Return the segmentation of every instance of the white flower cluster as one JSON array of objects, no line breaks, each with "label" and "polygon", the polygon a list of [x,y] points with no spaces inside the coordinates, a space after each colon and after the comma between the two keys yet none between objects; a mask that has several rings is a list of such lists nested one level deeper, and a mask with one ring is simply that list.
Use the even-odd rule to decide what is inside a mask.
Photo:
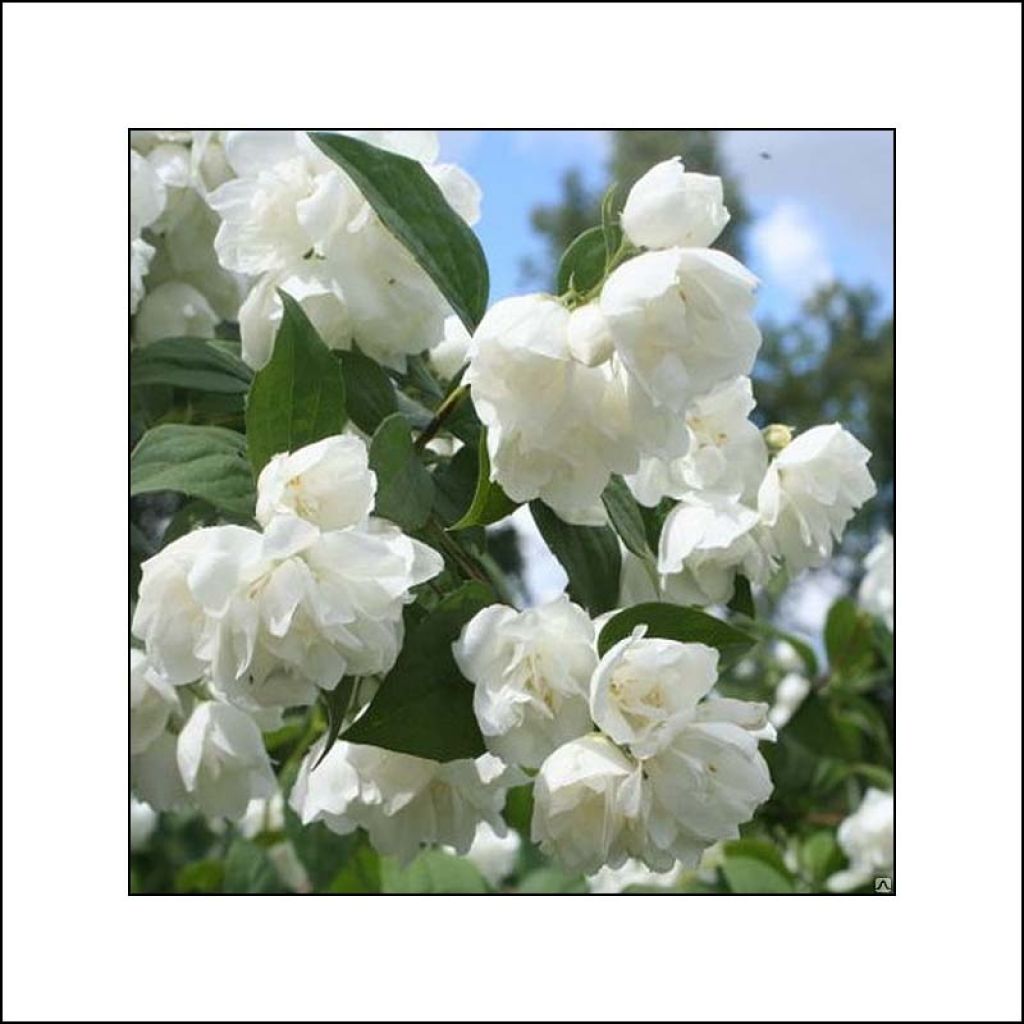
[{"label": "white flower cluster", "polygon": [[801,435],[770,462],[766,440],[749,418],[755,404],[749,377],[761,340],[752,316],[756,279],[732,257],[708,248],[728,221],[720,179],[685,172],[677,159],[654,166],[631,190],[620,218],[627,240],[641,251],[610,272],[597,297],[571,311],[553,296],[531,295],[504,300],[491,308],[472,338],[466,377],[476,409],[487,430],[492,476],[515,501],[542,499],[567,522],[594,525],[607,520],[599,498],[612,474],[624,474],[638,501],[652,507],[666,496],[679,502],[665,521],[658,554],[656,594],[681,603],[712,604],[729,600],[738,571],[757,584],[766,582],[782,557],[793,571],[824,563],[854,511],[876,491],[866,467],[869,452],[838,425],[818,426]]},{"label": "white flower cluster", "polygon": [[[285,707],[312,704],[320,690],[332,690],[344,676],[380,676],[393,667],[403,640],[402,608],[414,598],[410,589],[437,575],[444,568],[441,556],[387,521],[371,516],[376,487],[363,440],[339,435],[273,458],[259,475],[256,515],[262,531],[233,525],[203,528],[178,539],[144,563],[132,630],[145,643],[145,655],[135,652],[131,687],[132,753],[142,759],[134,773],[140,795],[159,810],[179,804],[186,792],[208,816],[240,817],[252,797],[269,795],[274,782],[255,717],[273,727]],[[217,700],[196,705],[176,736],[167,728],[185,716],[177,687],[203,682]],[[151,784],[158,778],[167,793],[154,793]]]},{"label": "white flower cluster", "polygon": [[[407,356],[442,343],[451,307],[416,261],[383,225],[349,177],[301,131],[229,131],[224,138],[224,155],[232,176],[208,195],[208,202],[221,219],[214,244],[221,266],[254,282],[238,313],[244,359],[256,370],[269,360],[283,309],[277,291],[281,288],[299,302],[329,348],[348,349],[355,339],[364,352],[386,366],[404,371]],[[432,131],[357,131],[344,133],[421,162],[451,205],[471,225],[479,218],[481,193],[475,182],[457,166],[437,163],[439,144]]]},{"label": "white flower cluster", "polygon": [[167,337],[213,337],[218,322],[236,319],[245,284],[244,279],[220,266],[213,245],[219,219],[208,203],[209,193],[233,175],[225,155],[223,133],[207,131],[132,131],[130,138],[130,312],[134,315],[133,338],[140,345]]},{"label": "white flower cluster", "polygon": [[618,869],[632,857],[658,873],[697,865],[703,850],[720,839],[732,838],[772,791],[767,767],[757,748],[759,739],[773,737],[764,705],[709,696],[717,678],[718,653],[707,646],[645,637],[642,629],[614,645],[600,660],[597,655],[595,627],[585,612],[563,596],[550,604],[519,613],[504,607],[485,608],[467,624],[453,649],[461,672],[475,685],[474,710],[490,751],[524,768],[537,768],[531,838],[569,870],[592,874],[606,867]]}]

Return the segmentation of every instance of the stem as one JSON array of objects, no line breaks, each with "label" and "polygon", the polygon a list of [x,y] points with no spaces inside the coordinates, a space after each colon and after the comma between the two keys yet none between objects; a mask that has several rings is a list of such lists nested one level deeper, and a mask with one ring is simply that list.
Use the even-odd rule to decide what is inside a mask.
[{"label": "stem", "polygon": [[474,561],[447,533],[439,521],[432,515],[428,523],[439,545],[454,563],[470,578],[492,587],[491,582],[487,575]]},{"label": "stem", "polygon": [[444,399],[431,420],[415,441],[415,450],[422,450],[439,432],[445,422],[460,404],[469,391],[469,385],[462,384],[457,387]]}]

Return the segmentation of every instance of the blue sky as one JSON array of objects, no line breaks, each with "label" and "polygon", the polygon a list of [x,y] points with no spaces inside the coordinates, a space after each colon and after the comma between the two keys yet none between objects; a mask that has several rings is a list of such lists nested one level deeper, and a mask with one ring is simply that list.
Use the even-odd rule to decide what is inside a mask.
[{"label": "blue sky", "polygon": [[[893,135],[886,131],[756,131],[723,132],[722,142],[729,165],[740,180],[755,217],[749,240],[748,263],[762,281],[758,307],[762,315],[785,319],[796,313],[803,298],[819,283],[834,277],[852,285],[871,284],[881,292],[888,308],[892,299],[893,179]],[[605,131],[545,131],[474,130],[442,132],[442,159],[462,164],[484,189],[483,216],[476,228],[488,258],[492,277],[491,301],[526,290],[520,278],[521,259],[541,249],[529,226],[529,212],[536,203],[558,199],[560,177],[569,167],[579,167],[588,183],[601,186],[608,145]]]}]

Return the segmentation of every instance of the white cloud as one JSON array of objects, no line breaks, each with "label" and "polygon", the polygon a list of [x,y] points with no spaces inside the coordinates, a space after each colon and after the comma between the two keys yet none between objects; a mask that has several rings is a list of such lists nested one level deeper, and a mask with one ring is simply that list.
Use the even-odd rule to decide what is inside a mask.
[{"label": "white cloud", "polygon": [[834,274],[823,235],[806,208],[797,202],[785,201],[775,206],[768,215],[756,221],[751,231],[750,239],[758,266],[767,284],[782,288],[801,298],[810,294],[819,286],[833,280]]}]

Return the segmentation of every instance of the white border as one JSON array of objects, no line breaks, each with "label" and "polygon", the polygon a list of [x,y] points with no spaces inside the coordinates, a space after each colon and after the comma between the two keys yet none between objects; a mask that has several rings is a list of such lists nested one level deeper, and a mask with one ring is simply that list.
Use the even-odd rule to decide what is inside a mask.
[{"label": "white border", "polygon": [[[3,8],[4,960],[4,1019],[746,1019],[1020,1019],[1020,6],[977,4],[428,4],[6,4]],[[300,123],[462,127],[612,126],[897,127],[899,578],[898,896],[879,901],[864,898],[640,900],[352,898],[331,903],[290,899],[128,899],[125,894],[125,550],[124,130],[131,125]]]}]

